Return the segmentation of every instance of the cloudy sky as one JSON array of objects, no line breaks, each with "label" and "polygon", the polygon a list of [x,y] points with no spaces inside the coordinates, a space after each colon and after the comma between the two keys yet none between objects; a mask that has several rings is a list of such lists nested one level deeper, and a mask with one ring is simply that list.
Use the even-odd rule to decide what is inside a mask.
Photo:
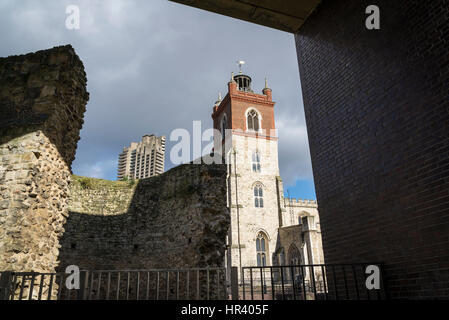
[{"label": "cloudy sky", "polygon": [[[219,91],[226,93],[231,71],[238,71],[236,60],[245,60],[244,72],[253,78],[252,89],[259,93],[264,85],[264,78],[268,77],[276,103],[275,114],[279,137],[279,158],[281,175],[284,181],[284,187],[293,197],[315,199],[314,189],[297,62],[293,35],[287,33],[163,0],[0,0],[0,56],[16,55],[71,43],[86,67],[90,97],[73,168],[74,174],[116,180],[118,153],[132,141],[138,142],[144,134],[166,135],[168,139],[173,129],[182,128],[192,131],[192,120],[202,121],[203,130],[212,127],[211,112]],[[80,10],[81,24],[79,30],[67,30],[65,22],[67,17],[66,10],[67,5],[77,5]],[[167,142],[166,170],[173,167],[168,155],[171,147],[175,142]]]}]

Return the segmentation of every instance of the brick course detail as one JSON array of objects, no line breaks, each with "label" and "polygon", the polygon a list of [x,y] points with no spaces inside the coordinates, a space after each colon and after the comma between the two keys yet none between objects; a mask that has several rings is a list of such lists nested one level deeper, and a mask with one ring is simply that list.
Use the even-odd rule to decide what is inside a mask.
[{"label": "brick course detail", "polygon": [[[449,298],[449,55],[449,1],[396,1],[324,0],[295,37],[296,41],[317,197],[320,208],[325,263],[385,262],[386,284],[391,298]],[[381,29],[369,31],[365,27],[365,8],[371,4],[379,5],[381,17]]]}]

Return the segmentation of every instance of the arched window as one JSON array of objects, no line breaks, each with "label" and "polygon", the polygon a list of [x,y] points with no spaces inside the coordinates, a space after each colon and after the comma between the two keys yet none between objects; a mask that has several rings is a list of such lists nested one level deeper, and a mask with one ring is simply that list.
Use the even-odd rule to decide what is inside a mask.
[{"label": "arched window", "polygon": [[256,184],[254,187],[254,195],[255,207],[258,208],[262,208],[264,207],[263,198],[263,189],[261,184]]},{"label": "arched window", "polygon": [[261,170],[260,159],[260,155],[257,151],[253,153],[252,158],[252,168],[253,172],[260,172]]},{"label": "arched window", "polygon": [[299,251],[296,245],[292,244],[289,249],[288,252],[288,259],[289,265],[300,265],[301,263],[301,256]]},{"label": "arched window", "polygon": [[266,266],[267,264],[267,255],[268,257],[267,249],[267,245],[268,243],[266,235],[262,232],[260,232],[257,237],[256,240],[256,246],[257,262],[257,266]]},{"label": "arched window", "polygon": [[248,130],[255,131],[259,131],[259,118],[258,114],[255,110],[251,110],[248,114],[247,117],[247,126]]},{"label": "arched window", "polygon": [[225,136],[227,127],[227,118],[225,113],[222,119],[221,125],[221,129],[222,137],[224,140]]}]

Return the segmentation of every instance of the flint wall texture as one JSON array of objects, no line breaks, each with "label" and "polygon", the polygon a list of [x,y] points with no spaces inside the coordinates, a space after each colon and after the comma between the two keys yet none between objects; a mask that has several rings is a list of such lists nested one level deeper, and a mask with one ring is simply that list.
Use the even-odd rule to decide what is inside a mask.
[{"label": "flint wall texture", "polygon": [[61,243],[60,258],[62,271],[68,265],[78,265],[81,269],[100,270],[199,267],[223,267],[226,244],[226,237],[230,221],[229,214],[226,204],[226,165],[194,165],[190,164],[177,167],[159,176],[136,181],[119,181],[115,182],[81,177],[75,177],[71,187],[69,203],[69,217],[64,227],[65,231]]},{"label": "flint wall texture", "polygon": [[86,89],[86,76],[83,65],[71,46],[64,46],[25,55],[0,58],[0,270],[48,272],[54,272],[58,262],[59,238],[64,230],[62,226],[68,214],[67,208],[68,188],[70,181],[70,167],[74,157],[88,97]]},{"label": "flint wall texture", "polygon": [[[320,215],[325,263],[384,262],[387,288],[392,298],[449,298],[449,44],[447,36],[449,32],[449,1],[395,1],[325,0],[296,35],[297,48],[313,168]],[[381,29],[369,31],[365,27],[365,10],[371,3],[380,7]]]}]

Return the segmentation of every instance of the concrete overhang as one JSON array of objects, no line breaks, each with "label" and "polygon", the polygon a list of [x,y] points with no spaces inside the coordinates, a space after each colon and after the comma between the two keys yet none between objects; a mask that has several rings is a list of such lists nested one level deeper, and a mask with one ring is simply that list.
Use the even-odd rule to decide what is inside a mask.
[{"label": "concrete overhang", "polygon": [[179,3],[239,19],[280,30],[293,33],[297,32],[310,14],[311,14],[322,0],[168,0]]}]

